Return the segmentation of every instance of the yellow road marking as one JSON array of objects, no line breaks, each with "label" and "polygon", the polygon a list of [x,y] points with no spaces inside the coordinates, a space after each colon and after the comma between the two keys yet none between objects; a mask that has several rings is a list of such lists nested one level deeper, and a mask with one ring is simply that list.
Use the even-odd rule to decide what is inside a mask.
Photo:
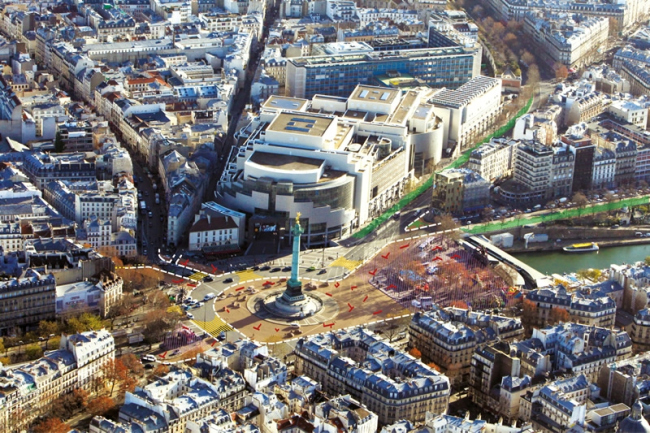
[{"label": "yellow road marking", "polygon": [[351,271],[353,270],[363,262],[359,261],[356,261],[350,260],[344,257],[339,257],[328,266],[331,267],[343,267]]},{"label": "yellow road marking", "polygon": [[257,274],[252,270],[248,269],[247,270],[241,271],[236,272],[236,274],[239,278],[241,283],[242,282],[249,281],[254,279],[261,278],[265,278],[261,275]]}]

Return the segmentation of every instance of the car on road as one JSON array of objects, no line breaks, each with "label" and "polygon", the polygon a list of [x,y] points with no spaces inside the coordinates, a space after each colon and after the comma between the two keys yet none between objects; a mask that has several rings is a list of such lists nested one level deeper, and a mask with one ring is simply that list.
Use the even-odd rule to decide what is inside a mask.
[{"label": "car on road", "polygon": [[148,253],[147,249],[145,247],[142,251],[143,255],[145,255],[145,257]]},{"label": "car on road", "polygon": [[156,360],[155,356],[150,354],[146,354],[142,356],[141,359],[148,362],[155,362]]},{"label": "car on road", "polygon": [[204,277],[203,280],[205,282],[212,282],[213,280],[213,278],[212,277],[208,275],[209,276]]},{"label": "car on road", "polygon": [[259,270],[264,271],[268,271],[272,268],[269,266],[264,266]]},{"label": "car on road", "polygon": [[204,302],[215,298],[217,296],[213,293],[209,293],[205,295],[203,300]]},{"label": "car on road", "polygon": [[291,270],[291,266],[287,266],[281,269],[283,270],[281,271],[286,272],[290,272]]},{"label": "car on road", "polygon": [[151,218],[153,217],[153,214],[150,210],[148,213],[148,217]]},{"label": "car on road", "polygon": [[223,283],[232,283],[233,281],[233,279],[231,278],[227,278],[223,280]]},{"label": "car on road", "polygon": [[281,268],[280,267],[276,267],[272,269],[271,268],[270,272],[273,273],[281,271]]},{"label": "car on road", "polygon": [[307,272],[311,272],[315,271],[316,268],[313,266],[309,266],[311,267],[307,268]]},{"label": "car on road", "polygon": [[300,329],[300,324],[296,322],[291,322],[290,324],[289,322],[289,327],[297,329]]},{"label": "car on road", "polygon": [[321,275],[326,273],[328,271],[325,269],[321,269],[318,273],[318,275]]},{"label": "car on road", "polygon": [[144,365],[144,369],[148,369],[147,370],[155,368],[154,364],[148,363]]},{"label": "car on road", "polygon": [[188,312],[187,311],[186,315],[188,319],[194,319],[194,318],[193,314],[192,314]]}]

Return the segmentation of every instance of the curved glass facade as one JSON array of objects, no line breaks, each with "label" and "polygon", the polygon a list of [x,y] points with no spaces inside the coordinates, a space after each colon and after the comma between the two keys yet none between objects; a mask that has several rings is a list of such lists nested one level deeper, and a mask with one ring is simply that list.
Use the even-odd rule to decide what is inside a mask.
[{"label": "curved glass facade", "polygon": [[354,178],[351,176],[343,176],[341,178],[328,182],[305,187],[300,186],[294,189],[294,198],[296,202],[311,202],[317,207],[329,206],[333,209],[349,209],[353,208],[354,191]]}]

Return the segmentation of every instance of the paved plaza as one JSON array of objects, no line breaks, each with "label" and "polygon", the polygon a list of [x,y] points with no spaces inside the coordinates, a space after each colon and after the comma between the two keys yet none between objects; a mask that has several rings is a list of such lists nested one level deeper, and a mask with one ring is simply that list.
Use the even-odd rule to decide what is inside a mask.
[{"label": "paved plaza", "polygon": [[500,306],[507,302],[507,285],[490,268],[484,261],[481,253],[464,250],[448,239],[438,235],[388,245],[366,263],[343,280],[335,281],[318,281],[318,275],[304,272],[300,276],[304,292],[322,302],[323,308],[315,315],[298,320],[283,319],[271,316],[262,306],[262,300],[286,290],[287,277],[267,277],[251,272],[237,282],[228,287],[214,304],[215,312],[222,320],[248,337],[261,342],[276,342],[302,335],[310,335],[357,325],[364,325],[409,314],[421,308],[427,308],[427,303],[435,303],[446,306],[461,303],[483,308]]}]

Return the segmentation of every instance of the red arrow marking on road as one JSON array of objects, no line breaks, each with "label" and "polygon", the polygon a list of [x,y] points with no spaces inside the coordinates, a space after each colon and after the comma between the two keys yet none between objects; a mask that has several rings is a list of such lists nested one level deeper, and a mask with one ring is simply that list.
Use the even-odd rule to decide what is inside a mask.
[{"label": "red arrow marking on road", "polygon": [[442,261],[443,259],[441,257],[437,256],[432,260],[436,261],[438,260]]},{"label": "red arrow marking on road", "polygon": [[349,312],[351,312],[355,307],[353,306],[349,303],[348,302]]},{"label": "red arrow marking on road", "polygon": [[218,341],[215,340],[211,345],[212,348],[216,343]]},{"label": "red arrow marking on road", "polygon": [[334,322],[333,322],[329,324],[323,324],[324,327],[327,327],[332,328],[334,324]]},{"label": "red arrow marking on road", "polygon": [[377,268],[373,269],[375,270],[369,272],[370,275],[375,276],[376,272],[377,272]]},{"label": "red arrow marking on road", "polygon": [[382,313],[383,310],[379,310],[375,312],[374,311],[373,315],[377,315]]},{"label": "red arrow marking on road", "polygon": [[327,296],[332,297],[332,294],[328,293],[325,293]]},{"label": "red arrow marking on road", "polygon": [[368,298],[368,295],[366,295],[363,301],[365,303]]},{"label": "red arrow marking on road", "polygon": [[238,291],[244,290],[245,287],[243,286],[238,288],[235,290]]},{"label": "red arrow marking on road", "polygon": [[337,288],[341,285],[340,284],[339,282],[335,282],[334,286]]},{"label": "red arrow marking on road", "polygon": [[166,357],[167,352],[165,352],[161,355],[158,356],[163,359]]},{"label": "red arrow marking on road", "polygon": [[213,272],[217,273],[216,272],[217,268],[213,265],[211,263],[211,265]]},{"label": "red arrow marking on road", "polygon": [[434,247],[432,251],[440,251],[444,249],[440,246],[438,245]]},{"label": "red arrow marking on road", "polygon": [[385,255],[380,256],[385,259],[389,259],[388,258],[390,254],[390,252],[389,252]]},{"label": "red arrow marking on road", "polygon": [[188,283],[188,286],[191,287],[195,287],[198,285],[195,283]]},{"label": "red arrow marking on road", "polygon": [[453,259],[459,259],[462,257],[457,254],[455,254],[450,257]]},{"label": "red arrow marking on road", "polygon": [[351,291],[357,288],[357,287],[358,286],[355,285],[351,286]]},{"label": "red arrow marking on road", "polygon": [[279,332],[280,328],[274,328],[276,332]]},{"label": "red arrow marking on road", "polygon": [[254,327],[252,328],[258,331],[261,329],[261,324],[262,326],[261,322],[257,327]]},{"label": "red arrow marking on road", "polygon": [[187,266],[188,262],[189,264],[190,259],[187,259],[183,264],[183,266]]},{"label": "red arrow marking on road", "polygon": [[179,280],[172,280],[172,283],[177,284],[179,284],[183,282],[185,280],[181,279],[177,279]]},{"label": "red arrow marking on road", "polygon": [[387,286],[387,289],[390,290],[392,288],[396,288],[398,287],[394,284],[389,284],[391,285]]},{"label": "red arrow marking on road", "polygon": [[406,244],[401,246],[400,245],[400,249],[402,249],[406,248],[410,246],[410,244]]}]

